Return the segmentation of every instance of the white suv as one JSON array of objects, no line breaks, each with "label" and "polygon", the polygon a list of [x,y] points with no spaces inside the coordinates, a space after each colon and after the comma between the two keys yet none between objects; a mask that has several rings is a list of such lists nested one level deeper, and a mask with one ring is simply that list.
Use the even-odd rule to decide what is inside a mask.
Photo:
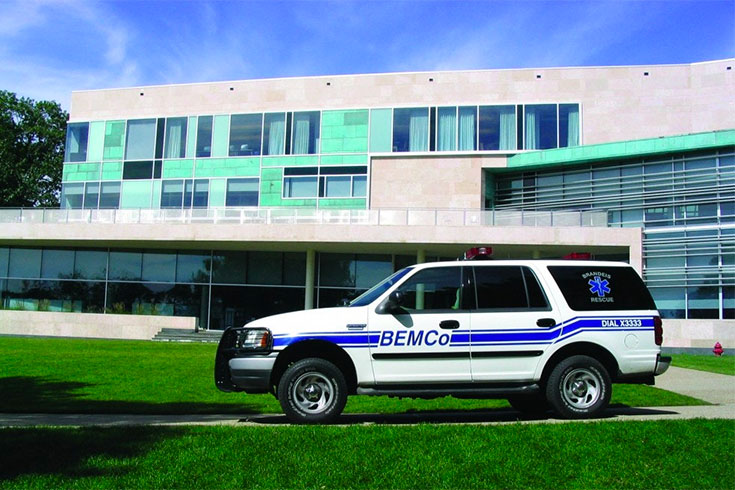
[{"label": "white suv", "polygon": [[635,270],[623,263],[587,261],[492,261],[431,262],[401,269],[344,307],[308,310],[270,316],[224,332],[218,348],[215,366],[215,385],[221,390],[275,394],[289,420],[302,423],[328,423],[340,415],[350,394],[429,398],[450,395],[460,398],[507,398],[518,411],[540,413],[550,409],[563,418],[586,418],[598,415],[609,403],[613,382],[654,384],[654,376],[665,372],[671,360],[660,356],[663,329],[653,299]]}]

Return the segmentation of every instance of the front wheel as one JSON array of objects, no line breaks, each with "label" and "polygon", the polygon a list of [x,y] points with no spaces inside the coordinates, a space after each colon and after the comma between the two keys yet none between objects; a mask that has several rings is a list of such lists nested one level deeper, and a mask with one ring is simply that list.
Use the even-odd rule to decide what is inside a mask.
[{"label": "front wheel", "polygon": [[299,361],[290,366],[283,375],[278,385],[278,399],[285,414],[293,423],[328,423],[334,421],[341,413],[347,401],[347,386],[343,373],[332,363],[323,359],[315,358],[308,358]]},{"label": "front wheel", "polygon": [[609,404],[612,388],[610,376],[604,366],[594,358],[582,355],[577,355],[565,359],[555,366],[548,379],[546,387],[546,393],[548,401],[556,413],[563,418],[572,419],[592,418],[602,412]]}]

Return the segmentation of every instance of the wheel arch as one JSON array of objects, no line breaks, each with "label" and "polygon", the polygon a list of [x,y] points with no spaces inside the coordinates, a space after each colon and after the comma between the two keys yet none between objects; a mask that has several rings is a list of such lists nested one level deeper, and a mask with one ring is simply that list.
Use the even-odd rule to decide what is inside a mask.
[{"label": "wheel arch", "polygon": [[274,395],[278,385],[283,374],[290,365],[300,360],[307,358],[319,358],[333,363],[343,374],[347,383],[348,389],[348,393],[352,394],[356,393],[357,381],[356,369],[352,360],[345,350],[333,343],[328,341],[312,339],[298,342],[290,345],[279,354],[272,369],[270,382]]},{"label": "wheel arch", "polygon": [[614,355],[607,349],[601,345],[590,342],[578,342],[566,345],[555,352],[548,360],[544,366],[541,377],[541,382],[544,386],[551,372],[558,363],[569,357],[577,355],[583,355],[591,357],[597,360],[604,366],[613,382],[617,380],[619,372],[619,365]]}]

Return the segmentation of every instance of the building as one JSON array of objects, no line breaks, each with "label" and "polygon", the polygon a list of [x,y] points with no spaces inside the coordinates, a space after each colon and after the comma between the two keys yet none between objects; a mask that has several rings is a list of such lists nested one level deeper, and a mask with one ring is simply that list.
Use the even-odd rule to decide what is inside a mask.
[{"label": "building", "polygon": [[668,346],[711,346],[716,339],[731,347],[735,339],[735,59],[680,65],[527,69],[381,74],[254,80],[73,92],[65,158],[61,209],[0,210],[0,332],[144,337],[164,325],[220,329],[276,312],[334,305],[363,291],[394,270],[414,262],[459,257],[469,246],[490,245],[498,258],[550,258],[581,251],[600,259],[627,260],[642,273],[665,319]]}]

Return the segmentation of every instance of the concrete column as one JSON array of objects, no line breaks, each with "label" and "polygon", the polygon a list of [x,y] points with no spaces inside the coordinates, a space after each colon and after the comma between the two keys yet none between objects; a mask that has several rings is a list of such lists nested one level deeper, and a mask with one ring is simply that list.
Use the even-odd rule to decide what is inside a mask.
[{"label": "concrete column", "polygon": [[305,296],[304,309],[314,309],[315,278],[315,258],[316,254],[314,249],[309,249],[306,253]]},{"label": "concrete column", "polygon": [[426,260],[426,254],[425,250],[421,249],[417,251],[416,263],[421,264],[419,263],[424,263]]}]

